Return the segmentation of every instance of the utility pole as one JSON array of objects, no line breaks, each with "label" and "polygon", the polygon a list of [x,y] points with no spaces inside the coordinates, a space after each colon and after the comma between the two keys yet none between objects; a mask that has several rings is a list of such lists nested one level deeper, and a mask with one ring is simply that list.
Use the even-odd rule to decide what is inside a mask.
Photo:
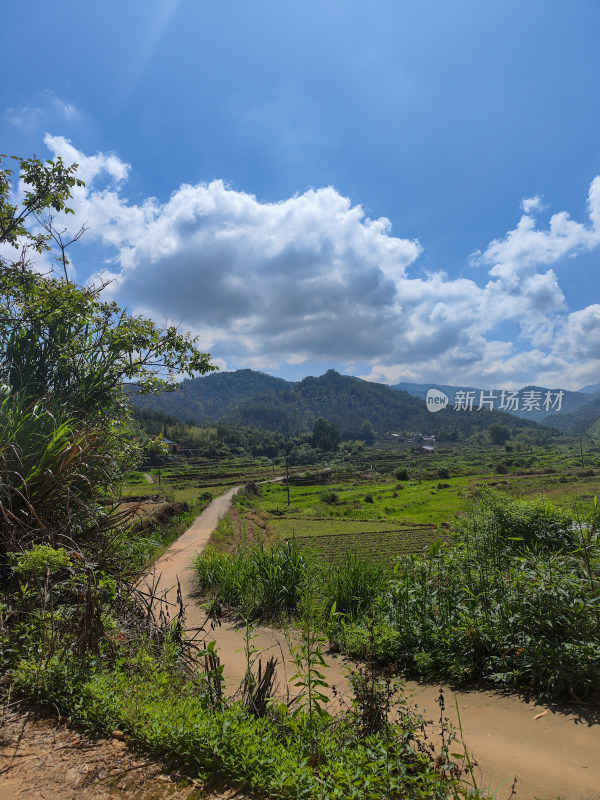
[{"label": "utility pole", "polygon": [[582,444],[582,438],[580,435],[580,450],[581,458],[582,470],[584,470],[584,460]]},{"label": "utility pole", "polygon": [[289,475],[288,462],[286,458],[286,476],[287,496],[287,500],[288,508],[290,505],[290,494],[289,479]]}]

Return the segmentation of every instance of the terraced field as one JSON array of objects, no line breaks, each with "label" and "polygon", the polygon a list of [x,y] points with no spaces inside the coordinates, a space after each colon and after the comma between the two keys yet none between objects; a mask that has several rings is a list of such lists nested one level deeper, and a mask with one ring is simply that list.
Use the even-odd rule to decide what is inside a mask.
[{"label": "terraced field", "polygon": [[422,525],[435,526],[445,523],[450,523],[457,514],[463,513],[471,508],[474,488],[472,478],[466,477],[450,478],[446,481],[430,480],[401,482],[381,480],[381,476],[375,473],[372,481],[365,479],[327,485],[290,487],[290,506],[287,505],[287,488],[280,484],[264,485],[261,508],[274,516],[288,517],[290,513],[295,517],[323,518],[322,525],[327,525],[327,519],[341,519],[360,522],[365,519],[387,522],[395,530],[409,526]]},{"label": "terraced field", "polygon": [[427,525],[399,528],[391,523],[381,522],[374,520],[357,520],[289,518],[273,521],[273,527],[283,540],[293,539],[297,546],[309,549],[322,558],[331,563],[342,563],[348,554],[355,555],[362,559],[387,565],[391,564],[398,555],[422,552],[440,537],[440,531],[434,526]]}]

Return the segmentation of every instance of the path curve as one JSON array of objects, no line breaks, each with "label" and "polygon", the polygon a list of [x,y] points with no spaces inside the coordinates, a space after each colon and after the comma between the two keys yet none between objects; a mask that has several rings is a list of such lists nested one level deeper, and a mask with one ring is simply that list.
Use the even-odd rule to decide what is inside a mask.
[{"label": "path curve", "polygon": [[[453,723],[457,723],[455,701],[458,701],[466,746],[479,763],[478,784],[494,791],[500,787],[497,796],[500,800],[509,796],[513,777],[518,776],[516,800],[558,800],[600,800],[600,707],[557,705],[546,707],[528,703],[513,695],[506,696],[490,691],[454,691],[444,686],[447,715]],[[227,511],[239,487],[235,487],[216,499],[195,520],[190,528],[172,544],[155,565],[155,573],[169,601],[176,603],[178,578],[181,586],[188,630],[198,628],[205,624],[206,616],[194,597],[194,585],[190,564],[195,554],[202,551],[218,521]],[[245,673],[242,633],[230,623],[226,623],[207,635],[215,640],[224,665],[227,685],[236,689]],[[283,634],[279,631],[262,627],[257,629],[253,645],[282,660],[285,671],[290,676],[289,653]],[[427,719],[439,719],[437,701],[439,686],[407,682],[406,687],[414,703]],[[328,682],[344,691],[347,687],[343,658],[328,656],[326,674]],[[286,675],[279,675],[282,685],[287,684]]]}]

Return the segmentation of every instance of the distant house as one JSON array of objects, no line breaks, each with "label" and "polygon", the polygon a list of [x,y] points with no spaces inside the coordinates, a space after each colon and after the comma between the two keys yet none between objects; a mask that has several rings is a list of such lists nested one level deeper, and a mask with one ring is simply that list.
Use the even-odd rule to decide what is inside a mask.
[{"label": "distant house", "polygon": [[169,453],[174,454],[182,454],[184,451],[184,446],[166,438],[163,438],[163,442],[168,445],[169,449]]},{"label": "distant house", "polygon": [[416,453],[427,454],[433,454],[436,450],[435,445],[431,444],[423,444],[416,449]]}]

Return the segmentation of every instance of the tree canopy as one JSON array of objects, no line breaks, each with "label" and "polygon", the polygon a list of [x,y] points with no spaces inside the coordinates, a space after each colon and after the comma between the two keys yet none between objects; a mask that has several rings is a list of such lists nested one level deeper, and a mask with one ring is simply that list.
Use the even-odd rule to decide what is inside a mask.
[{"label": "tree canopy", "polygon": [[314,421],[312,436],[312,444],[316,449],[324,451],[335,451],[340,441],[340,436],[339,427],[336,423],[332,423],[323,417],[319,417]]},{"label": "tree canopy", "polygon": [[[182,372],[191,376],[215,369],[208,354],[198,351],[195,339],[171,325],[158,326],[153,320],[134,315],[102,297],[106,285],[80,287],[69,279],[66,249],[81,233],[71,237],[56,227],[51,212],[67,212],[71,189],[82,182],[75,176],[77,165],[66,166],[61,160],[42,162],[38,158],[12,160],[18,163],[21,191],[13,191],[13,172],[3,155],[0,159],[0,245],[5,245],[0,258],[0,481],[0,569],[7,551],[21,549],[35,542],[76,542],[102,527],[106,515],[96,501],[99,492],[106,492],[135,461],[135,450],[124,436],[122,424],[129,412],[129,394],[125,390],[126,381],[136,382],[137,391],[147,392],[176,387],[175,376]],[[62,274],[38,272],[29,255],[47,251],[62,266]],[[15,260],[8,258],[6,244],[15,247]]]}]

